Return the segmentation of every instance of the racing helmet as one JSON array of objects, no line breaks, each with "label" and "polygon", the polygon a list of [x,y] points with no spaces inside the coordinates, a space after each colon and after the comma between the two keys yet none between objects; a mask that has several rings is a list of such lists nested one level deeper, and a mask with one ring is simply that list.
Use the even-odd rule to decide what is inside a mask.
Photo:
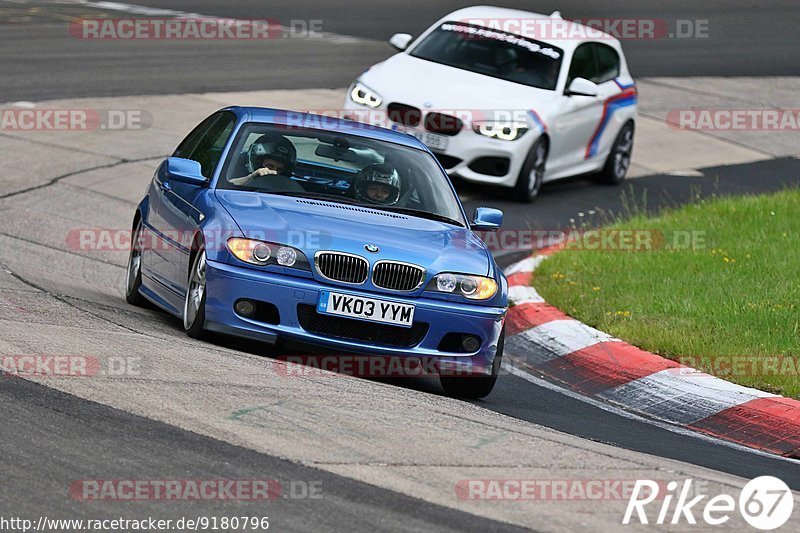
[{"label": "racing helmet", "polygon": [[[355,188],[358,198],[370,203],[382,205],[393,205],[399,200],[400,194],[401,182],[400,177],[397,171],[393,166],[385,164],[373,164],[362,169],[357,175],[355,181]],[[368,189],[370,184],[379,184],[385,186],[389,192],[385,199],[380,200],[372,198],[368,195]]]},{"label": "racing helmet", "polygon": [[262,167],[264,158],[268,158],[286,164],[286,173],[290,175],[297,163],[297,151],[293,144],[284,136],[277,134],[265,134],[258,138],[248,149],[247,168],[250,173]]}]

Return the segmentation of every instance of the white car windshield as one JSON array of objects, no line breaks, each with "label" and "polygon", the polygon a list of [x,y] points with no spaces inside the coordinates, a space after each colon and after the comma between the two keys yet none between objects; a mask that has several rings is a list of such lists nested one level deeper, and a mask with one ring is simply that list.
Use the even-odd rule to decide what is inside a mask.
[{"label": "white car windshield", "polygon": [[542,42],[501,31],[459,22],[445,22],[427,36],[410,52],[411,56],[501,79],[533,87],[550,90],[555,90],[564,52],[559,48]]},{"label": "white car windshield", "polygon": [[430,154],[421,150],[385,141],[323,130],[258,123],[242,125],[225,163],[217,188],[240,190],[327,200],[411,215],[465,227],[464,217],[447,177]]}]

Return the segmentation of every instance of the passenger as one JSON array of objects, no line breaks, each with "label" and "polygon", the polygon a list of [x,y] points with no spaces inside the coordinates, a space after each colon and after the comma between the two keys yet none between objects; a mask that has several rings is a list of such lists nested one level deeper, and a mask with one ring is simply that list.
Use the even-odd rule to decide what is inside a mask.
[{"label": "passenger", "polygon": [[360,171],[355,181],[355,188],[358,199],[371,203],[381,205],[395,205],[399,199],[401,182],[398,172],[391,166],[383,164],[378,164],[366,167]]}]

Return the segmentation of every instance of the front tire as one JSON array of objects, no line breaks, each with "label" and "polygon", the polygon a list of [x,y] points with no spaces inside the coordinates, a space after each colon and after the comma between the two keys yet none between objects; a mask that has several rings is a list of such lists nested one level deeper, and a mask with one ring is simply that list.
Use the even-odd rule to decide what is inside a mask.
[{"label": "front tire", "polygon": [[532,202],[539,194],[543,181],[548,151],[548,143],[546,138],[540,138],[532,147],[524,163],[513,189],[513,195],[514,199],[526,203]]},{"label": "front tire", "polygon": [[505,332],[504,327],[499,338],[496,354],[492,367],[492,373],[488,376],[440,376],[440,383],[448,396],[465,399],[480,399],[489,395],[492,391],[496,383],[501,365],[504,348]]},{"label": "front tire", "polygon": [[618,134],[607,159],[604,167],[595,177],[598,183],[613,185],[619,184],[624,180],[631,163],[634,140],[634,126],[632,122],[628,122],[623,127]]},{"label": "front tire", "polygon": [[140,218],[136,224],[132,235],[131,248],[126,274],[126,287],[125,294],[126,300],[129,304],[140,307],[147,307],[149,302],[140,294],[139,290],[142,284],[142,248],[140,240],[142,229],[142,222]]},{"label": "front tire", "polygon": [[184,329],[189,337],[197,339],[201,339],[205,337],[205,332],[204,328],[205,322],[206,284],[206,254],[204,248],[201,248],[196,255],[190,271],[184,307],[183,318]]}]

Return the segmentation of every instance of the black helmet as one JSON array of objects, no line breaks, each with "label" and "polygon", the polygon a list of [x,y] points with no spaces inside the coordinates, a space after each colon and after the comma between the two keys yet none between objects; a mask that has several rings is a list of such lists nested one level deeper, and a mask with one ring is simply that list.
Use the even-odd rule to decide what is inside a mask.
[{"label": "black helmet", "polygon": [[[393,205],[399,200],[401,183],[399,174],[394,167],[386,164],[373,164],[362,169],[358,174],[355,180],[355,187],[358,198],[370,203],[384,205]],[[370,184],[378,184],[386,186],[389,190],[388,196],[383,200],[378,200],[371,198],[367,195],[367,189]]]},{"label": "black helmet", "polygon": [[286,137],[276,134],[265,134],[260,137],[252,144],[248,150],[247,168],[250,173],[262,167],[263,159],[267,158],[284,163],[286,166],[286,171],[289,175],[296,165],[297,159],[297,152],[295,147]]}]

